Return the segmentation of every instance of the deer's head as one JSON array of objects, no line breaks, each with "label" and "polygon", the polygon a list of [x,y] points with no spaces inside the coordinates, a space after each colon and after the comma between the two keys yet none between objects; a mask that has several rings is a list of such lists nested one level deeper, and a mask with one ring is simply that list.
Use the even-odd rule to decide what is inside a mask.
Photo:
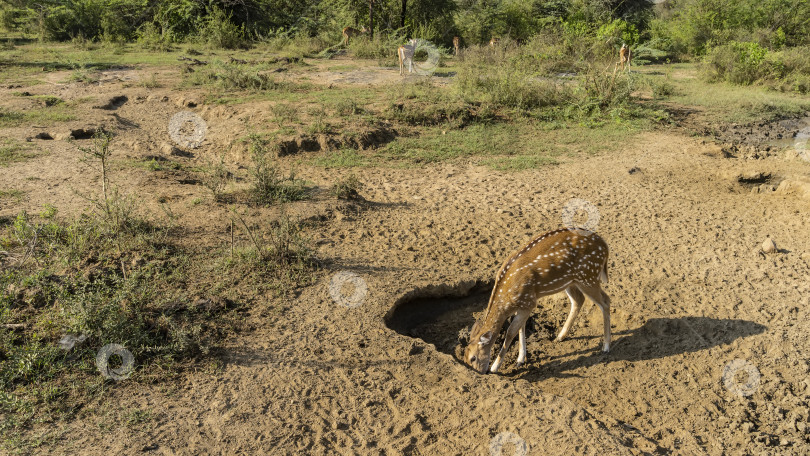
[{"label": "deer's head", "polygon": [[464,353],[464,362],[478,372],[482,374],[486,373],[490,363],[492,345],[494,343],[492,331],[481,331],[481,326],[480,322],[476,322],[473,327],[470,333],[470,339]]}]

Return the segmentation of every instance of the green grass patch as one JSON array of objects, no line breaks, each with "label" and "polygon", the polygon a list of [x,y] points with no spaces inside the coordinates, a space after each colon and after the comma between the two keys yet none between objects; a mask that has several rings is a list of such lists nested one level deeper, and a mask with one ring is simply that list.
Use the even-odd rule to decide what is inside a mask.
[{"label": "green grass patch", "polygon": [[0,142],[0,167],[7,166],[12,163],[25,161],[34,157],[37,155],[29,146],[13,139],[5,139]]},{"label": "green grass patch", "polygon": [[666,82],[671,85],[669,96],[662,97],[664,101],[673,103],[689,109],[697,108],[708,123],[718,122],[729,123],[747,123],[758,121],[799,116],[810,109],[810,95],[776,91],[763,86],[746,86],[723,82],[713,83],[700,78],[698,66],[694,64],[674,64],[669,66],[655,65],[646,67],[642,70],[653,84]]},{"label": "green grass patch", "polygon": [[[5,437],[0,445],[9,451],[29,447],[41,437],[30,433],[31,425],[57,422],[74,417],[83,404],[102,396],[111,383],[99,373],[95,361],[98,350],[108,343],[121,344],[134,355],[135,363],[128,381],[151,381],[171,375],[175,365],[208,354],[225,329],[230,327],[233,306],[194,303],[195,290],[189,288],[190,269],[196,267],[186,251],[170,242],[170,227],[131,216],[125,225],[115,230],[99,216],[87,214],[72,221],[55,220],[56,211],[45,209],[46,221],[37,221],[23,212],[10,224],[0,229],[0,250],[7,251],[0,274],[0,324],[22,324],[22,329],[0,331],[0,429]],[[69,349],[61,348],[58,342],[67,334],[85,338]],[[128,422],[148,422],[148,415],[139,414]],[[110,361],[114,367],[121,361],[113,357]],[[208,287],[203,293],[210,296]]]},{"label": "green grass patch", "polygon": [[162,157],[156,158],[152,157],[147,159],[135,160],[128,160],[124,163],[131,167],[157,172],[158,171],[163,171],[180,170],[185,167],[180,163],[169,160]]},{"label": "green grass patch", "polygon": [[342,149],[342,150],[327,152],[323,155],[316,158],[311,162],[315,165],[327,168],[347,168],[368,166],[374,161],[370,158],[365,156],[355,149]]},{"label": "green grass patch", "polygon": [[19,201],[25,196],[25,192],[15,189],[10,189],[6,190],[0,190],[0,200],[6,199],[10,199],[14,200]]},{"label": "green grass patch", "polygon": [[75,116],[66,105],[54,105],[56,106],[30,109],[22,112],[7,110],[0,108],[0,127],[18,127],[29,123],[42,124],[52,124],[74,120]]}]

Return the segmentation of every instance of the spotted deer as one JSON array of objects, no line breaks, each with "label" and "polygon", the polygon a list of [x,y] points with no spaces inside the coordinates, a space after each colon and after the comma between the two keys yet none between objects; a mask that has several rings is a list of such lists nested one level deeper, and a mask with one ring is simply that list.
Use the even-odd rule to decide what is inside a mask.
[{"label": "spotted deer", "polygon": [[489,43],[489,46],[493,48],[499,44],[500,40],[500,38],[496,37],[492,37]]},{"label": "spotted deer", "polygon": [[454,35],[453,39],[454,55],[458,57],[460,50],[460,37]]},{"label": "spotted deer", "polygon": [[408,73],[413,73],[413,58],[417,44],[417,39],[410,39],[407,44],[398,47],[398,52],[400,72],[400,76],[404,74],[404,68],[407,63],[408,66]]},{"label": "spotted deer", "polygon": [[623,72],[626,64],[629,72],[631,60],[632,57],[630,48],[629,48],[623,43],[621,48],[619,52],[620,60],[616,66],[621,65],[621,69]]},{"label": "spotted deer", "polygon": [[[525,323],[540,298],[565,290],[571,305],[569,314],[556,339],[560,341],[566,337],[586,297],[590,299],[603,311],[604,341],[603,352],[609,352],[611,339],[610,324],[610,297],[601,290],[600,282],[608,281],[607,270],[608,246],[599,235],[583,229],[561,229],[542,234],[518,251],[511,255],[499,270],[484,316],[473,325],[464,355],[464,361],[479,373],[497,372],[510,345],[518,333],[520,346],[517,366],[522,365],[526,359]],[[490,368],[490,360],[492,348],[505,321],[515,315],[506,332],[504,344]]]},{"label": "spotted deer", "polygon": [[344,39],[345,45],[349,46],[348,45],[351,38],[358,36],[362,34],[366,34],[368,31],[364,25],[359,30],[355,28],[351,27],[345,27],[342,32]]}]

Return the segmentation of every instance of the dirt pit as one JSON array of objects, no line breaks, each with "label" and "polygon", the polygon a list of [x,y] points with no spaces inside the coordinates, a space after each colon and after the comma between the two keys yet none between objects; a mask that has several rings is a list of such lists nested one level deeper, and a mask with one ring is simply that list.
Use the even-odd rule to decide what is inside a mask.
[{"label": "dirt pit", "polygon": [[475,313],[482,311],[486,308],[492,284],[478,284],[464,296],[451,296],[423,297],[398,303],[391,310],[385,318],[386,326],[400,334],[421,340],[436,347],[437,351],[457,357],[456,351],[460,345],[466,343],[468,332],[474,321],[473,317]]}]

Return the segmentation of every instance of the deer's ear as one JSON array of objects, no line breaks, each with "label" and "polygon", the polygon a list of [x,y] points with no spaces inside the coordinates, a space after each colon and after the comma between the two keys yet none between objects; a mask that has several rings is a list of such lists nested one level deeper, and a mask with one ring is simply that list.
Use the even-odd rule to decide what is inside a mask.
[{"label": "deer's ear", "polygon": [[479,340],[479,345],[484,345],[489,343],[492,337],[492,331],[488,331],[482,335],[481,336]]}]

